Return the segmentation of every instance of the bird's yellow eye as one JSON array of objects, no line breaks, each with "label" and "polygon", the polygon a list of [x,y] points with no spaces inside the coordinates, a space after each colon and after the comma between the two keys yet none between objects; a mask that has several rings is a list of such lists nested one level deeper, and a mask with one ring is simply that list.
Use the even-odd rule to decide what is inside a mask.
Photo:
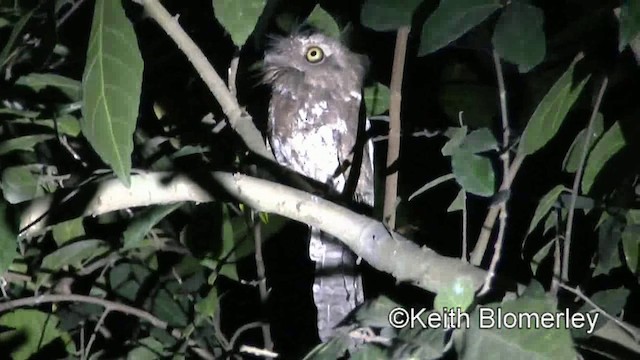
[{"label": "bird's yellow eye", "polygon": [[306,60],[310,63],[317,63],[323,60],[324,56],[324,52],[321,48],[316,46],[312,46],[307,49],[305,56]]}]

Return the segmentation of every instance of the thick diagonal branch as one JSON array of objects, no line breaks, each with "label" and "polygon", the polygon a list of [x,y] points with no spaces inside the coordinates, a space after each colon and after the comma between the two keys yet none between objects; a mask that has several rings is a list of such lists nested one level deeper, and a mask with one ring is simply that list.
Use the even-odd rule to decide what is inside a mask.
[{"label": "thick diagonal branch", "polygon": [[425,247],[420,247],[399,234],[391,232],[381,223],[314,195],[279,184],[245,175],[222,172],[214,172],[206,182],[215,184],[212,189],[205,189],[186,175],[171,173],[143,173],[132,176],[130,188],[125,187],[116,179],[105,180],[93,186],[79,189],[70,199],[63,203],[56,203],[51,195],[34,200],[22,214],[21,221],[22,237],[33,236],[55,222],[79,216],[92,216],[127,208],[185,201],[206,202],[214,200],[212,193],[233,198],[257,210],[281,215],[307,224],[338,238],[367,262],[378,269],[392,274],[400,281],[411,282],[429,291],[437,292],[449,285],[458,277],[469,277],[475,285],[481,285],[485,275],[483,270],[462,262],[455,258],[444,257]]}]

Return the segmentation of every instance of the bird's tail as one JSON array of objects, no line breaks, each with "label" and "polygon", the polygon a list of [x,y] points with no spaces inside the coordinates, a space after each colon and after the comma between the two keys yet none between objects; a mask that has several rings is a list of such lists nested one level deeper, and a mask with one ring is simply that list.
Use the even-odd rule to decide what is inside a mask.
[{"label": "bird's tail", "polygon": [[363,302],[364,297],[361,277],[356,267],[356,256],[336,238],[315,228],[311,228],[309,251],[311,260],[316,261],[316,274],[312,290],[315,303],[318,311],[317,324],[320,340],[325,343],[331,336],[335,328],[355,307]]}]

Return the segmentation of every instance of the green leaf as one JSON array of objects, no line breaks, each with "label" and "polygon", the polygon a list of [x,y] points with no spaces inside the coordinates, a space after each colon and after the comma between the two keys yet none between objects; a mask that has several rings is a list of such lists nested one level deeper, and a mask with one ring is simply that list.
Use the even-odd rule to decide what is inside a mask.
[{"label": "green leaf", "polygon": [[[449,348],[448,344],[449,332],[445,330],[443,326],[423,328],[421,324],[420,326],[407,326],[402,328],[398,333],[397,339],[393,339],[393,343],[403,344],[393,353],[393,359],[440,359],[444,357]],[[442,319],[441,315],[434,311],[422,312],[419,317],[424,324],[428,325],[429,318],[436,316]],[[387,359],[388,358],[378,358],[380,359]]]},{"label": "green leaf", "polygon": [[451,212],[464,210],[465,206],[465,193],[463,189],[461,189],[458,193],[456,197],[449,206],[447,210],[448,213]]},{"label": "green leaf", "polygon": [[[77,137],[80,133],[80,124],[77,118],[69,114],[64,114],[56,119],[55,122],[57,122],[57,128],[59,133],[74,137]],[[14,124],[31,124],[40,126],[44,126],[55,130],[56,125],[52,119],[29,119],[21,118],[19,119],[15,119],[9,120]]]},{"label": "green leaf", "polygon": [[493,42],[495,49],[500,55],[504,59],[517,65],[521,73],[527,72],[543,61],[546,51],[545,35],[543,29],[544,14],[541,10],[527,3],[523,0],[514,0],[506,7],[505,11],[501,14],[494,31]]},{"label": "green leaf", "polygon": [[314,26],[327,35],[336,39],[340,39],[340,29],[334,18],[321,7],[317,5],[308,17],[306,22]]},{"label": "green leaf", "polygon": [[141,345],[134,348],[128,353],[126,359],[129,360],[155,360],[159,358],[162,358],[170,356],[164,349],[164,345],[160,341],[153,337],[149,337],[139,340],[139,342]]},{"label": "green leaf", "polygon": [[[573,173],[577,171],[582,153],[587,129],[585,128],[577,135],[570,147],[563,161],[563,168],[566,172]],[[604,130],[604,125],[602,113],[598,113],[592,128],[591,134],[589,138],[590,149],[596,140],[601,136]]]},{"label": "green leaf", "polygon": [[231,36],[232,40],[237,47],[242,47],[252,33],[265,6],[266,0],[245,0],[241,1],[235,0],[212,0],[214,11],[217,19]]},{"label": "green leaf", "polygon": [[[615,316],[619,315],[622,312],[630,294],[630,290],[623,288],[619,288],[615,289],[605,290],[594,293],[590,298],[593,302],[609,314]],[[586,312],[594,309],[595,308],[586,302],[581,309]]]},{"label": "green leaf", "polygon": [[413,14],[416,9],[422,2],[422,0],[399,0],[394,1],[384,0],[367,0],[363,5],[360,16],[362,24],[367,27],[377,31],[388,31],[395,30],[403,26],[407,26],[411,24]]},{"label": "green leaf", "polygon": [[363,345],[358,347],[356,353],[349,357],[353,360],[377,360],[384,359],[388,358],[383,350],[379,347],[370,343],[366,343]]},{"label": "green leaf", "polygon": [[450,140],[442,147],[441,152],[444,156],[451,156],[459,149],[467,134],[468,128],[466,125],[461,127],[450,127],[446,130],[445,134]]},{"label": "green leaf", "polygon": [[431,181],[424,185],[409,196],[408,201],[410,201],[417,196],[426,191],[438,185],[447,181],[455,178],[456,177],[452,174],[448,174],[439,177]]},{"label": "green leaf", "polygon": [[547,300],[554,303],[556,302],[550,297],[548,297],[546,292],[544,288],[541,283],[534,279],[532,279],[526,288],[522,291],[521,298],[526,298],[534,300]]},{"label": "green leaf", "polygon": [[[539,324],[537,326],[524,324],[517,327],[505,326],[507,318],[506,314],[557,314],[557,304],[550,298],[541,298],[524,295],[516,300],[490,304],[477,309],[474,313],[470,315],[471,320],[468,328],[462,331],[461,335],[453,338],[456,351],[460,359],[572,359],[577,356],[568,327],[567,320],[564,316],[554,316],[557,320],[552,328],[545,328]],[[500,320],[505,320],[499,328],[495,322],[492,327],[489,320]],[[479,316],[481,310],[484,316],[481,324]],[[498,316],[498,309],[502,312],[502,316]]]},{"label": "green leaf", "polygon": [[446,309],[445,313],[452,309],[459,309],[462,311],[466,310],[473,302],[475,294],[475,288],[472,281],[468,278],[461,277],[455,279],[455,281],[442,289],[436,296],[434,302],[434,310],[439,311]]},{"label": "green leaf", "polygon": [[208,293],[207,296],[200,300],[194,307],[197,313],[205,317],[214,317],[218,311],[219,307],[219,301],[217,289],[213,286]]},{"label": "green leaf", "polygon": [[492,133],[488,128],[481,128],[473,131],[466,136],[461,144],[460,148],[464,150],[475,154],[493,150],[498,150],[498,143],[496,139]]},{"label": "green leaf", "polygon": [[43,195],[44,191],[39,180],[42,175],[38,165],[22,165],[24,166],[7,167],[2,173],[2,181],[0,184],[4,197],[9,203],[14,204],[30,200]]},{"label": "green leaf", "polygon": [[627,212],[626,216],[627,224],[640,225],[640,209],[629,209]]},{"label": "green leaf", "polygon": [[84,240],[71,243],[59,248],[50,254],[44,257],[42,261],[41,268],[49,270],[46,272],[42,272],[38,274],[36,282],[36,288],[47,282],[51,274],[68,266],[70,266],[78,269],[82,268],[84,262],[86,262],[107,252],[109,249],[108,243],[104,241],[91,239],[92,240]]},{"label": "green leaf", "polygon": [[557,240],[558,239],[554,239],[546,244],[542,248],[537,251],[530,263],[531,269],[533,274],[536,274],[539,266],[548,255],[549,255],[552,248]]},{"label": "green leaf", "polygon": [[25,110],[21,110],[8,108],[0,108],[0,114],[5,114],[14,115],[27,118],[34,118],[40,115],[40,112],[36,111]]},{"label": "green leaf", "polygon": [[537,206],[527,232],[527,235],[531,233],[538,225],[542,218],[546,216],[556,202],[558,198],[563,191],[569,191],[562,185],[557,185],[543,196]]},{"label": "green leaf", "polygon": [[225,262],[219,273],[237,281],[239,280],[235,261],[237,258],[237,254],[235,254],[234,250],[236,243],[234,235],[234,230],[227,206],[223,206],[223,214],[222,237],[223,244],[222,245],[222,252]]},{"label": "green leaf", "polygon": [[6,344],[15,342],[17,346],[11,348],[11,358],[15,360],[25,360],[30,358],[54,340],[60,338],[66,345],[67,351],[74,351],[75,347],[68,333],[60,330],[59,325],[60,321],[56,315],[42,312],[38,310],[26,309],[18,309],[11,312],[3,314],[0,318],[0,326],[11,328],[11,330],[0,333],[0,343]]},{"label": "green leaf", "polygon": [[[594,303],[607,313],[615,317],[620,314],[628,300],[630,293],[629,289],[620,288],[615,289],[610,289],[597,292],[590,296],[591,301]],[[588,303],[584,303],[577,312],[580,313],[594,313],[595,311],[593,306]],[[586,329],[572,329],[572,332],[576,338],[584,338],[593,334],[587,334]],[[594,331],[605,325],[609,320],[603,316],[599,316]]]},{"label": "green leaf", "polygon": [[390,91],[388,87],[378,82],[375,83],[375,84],[364,89],[364,99],[369,116],[373,116],[381,114],[385,112],[389,109]]},{"label": "green leaf", "polygon": [[534,153],[548,143],[558,131],[571,107],[580,94],[588,79],[588,77],[582,81],[575,87],[572,86],[575,66],[581,56],[579,55],[571,64],[567,70],[550,89],[539,104],[529,120],[521,138],[518,150],[519,155],[529,155]]},{"label": "green leaf", "polygon": [[133,264],[124,262],[116,265],[109,273],[109,285],[111,289],[113,289],[116,294],[130,301],[134,301],[141,286],[151,274],[150,270],[146,267],[140,264]]},{"label": "green leaf", "polygon": [[110,165],[120,180],[128,186],[130,182],[131,156],[133,149],[133,133],[136,126],[141,90],[143,63],[132,24],[128,20],[119,1],[97,0],[95,4],[92,26],[83,78],[83,117],[81,121],[82,132],[93,148],[108,165]]},{"label": "green leaf", "polygon": [[439,6],[431,15],[425,23],[422,30],[421,41],[418,52],[418,56],[423,56],[439,49],[449,44],[483,21],[495,11],[501,7],[500,0],[449,0],[445,1],[441,1]]},{"label": "green leaf", "polygon": [[360,326],[379,327],[389,327],[389,313],[394,309],[400,307],[400,305],[392,300],[385,296],[380,296],[378,297],[367,301],[358,308],[355,314],[355,318]]},{"label": "green leaf", "polygon": [[29,135],[11,139],[0,143],[0,155],[3,155],[13,151],[34,151],[34,147],[39,143],[56,137],[54,135],[44,134],[40,134],[38,135]]},{"label": "green leaf", "polygon": [[627,225],[623,231],[621,236],[622,238],[623,251],[625,259],[626,264],[630,271],[634,274],[638,274],[639,267],[640,241],[640,225]]},{"label": "green leaf", "polygon": [[621,51],[640,34],[640,3],[636,0],[624,0],[620,9],[619,25],[619,51]]},{"label": "green leaf", "polygon": [[24,14],[15,24],[9,37],[0,54],[0,69],[4,68],[4,67],[8,61],[17,41],[22,33],[26,25],[38,8],[38,6],[30,11]]},{"label": "green leaf", "polygon": [[184,145],[174,153],[170,155],[171,160],[172,159],[176,159],[180,157],[184,157],[192,155],[199,155],[204,154],[204,153],[209,151],[210,150],[206,147],[202,146]]},{"label": "green leaf", "polygon": [[[558,216],[547,216],[545,222],[543,231],[543,235],[546,235],[551,229],[556,228],[557,230],[558,224]],[[565,209],[561,209],[561,212],[567,210]]]},{"label": "green leaf", "polygon": [[613,269],[622,265],[619,253],[619,245],[621,241],[622,228],[623,226],[617,218],[612,217],[608,219],[600,226],[598,236],[598,259],[596,267],[593,273],[594,277],[601,274],[609,274]]},{"label": "green leaf", "polygon": [[45,257],[42,262],[42,267],[51,270],[59,270],[66,266],[71,266],[77,268],[81,268],[84,262],[96,257],[102,255],[109,250],[109,246],[107,242],[101,240],[92,239],[88,240],[84,240],[71,243],[60,248]]},{"label": "green leaf", "polygon": [[49,73],[33,73],[20,77],[16,82],[16,84],[29,87],[35,91],[39,91],[47,87],[52,87],[58,89],[67,96],[70,100],[77,101],[81,99],[81,82],[76,80],[65,77],[57,74]]},{"label": "green leaf", "polygon": [[611,215],[607,212],[605,211],[601,213],[601,215],[596,224],[594,227],[594,230],[598,229],[600,226],[604,224],[607,220],[611,218]]},{"label": "green leaf", "polygon": [[83,219],[82,217],[70,220],[54,225],[52,229],[52,234],[55,241],[58,246],[63,246],[67,242],[83,236],[85,236],[85,230],[83,224]]},{"label": "green leaf", "polygon": [[0,249],[2,249],[0,252],[0,274],[4,274],[9,268],[13,262],[18,257],[17,246],[17,234],[8,217],[7,208],[7,203],[0,197]]},{"label": "green leaf", "polygon": [[619,151],[626,145],[626,142],[620,126],[619,122],[615,122],[605,133],[599,141],[598,141],[589,155],[585,168],[584,174],[581,183],[582,192],[587,193],[589,192],[596,178],[607,162]]},{"label": "green leaf", "polygon": [[129,225],[123,234],[124,241],[123,250],[127,250],[141,246],[144,238],[154,226],[171,213],[182,205],[182,203],[175,203],[173,204],[156,206],[145,209],[141,214],[137,215],[133,221]]},{"label": "green leaf", "polygon": [[[236,241],[241,239],[236,237],[236,230],[234,227],[234,219],[231,219],[227,205],[222,205],[222,246],[211,256],[202,260],[201,264],[215,271],[210,278],[210,281],[220,275],[224,275],[233,280],[239,281],[236,265],[238,258],[239,260],[238,248]],[[240,231],[246,231],[245,226],[240,226]]]},{"label": "green leaf", "polygon": [[332,360],[341,358],[344,354],[348,347],[349,343],[348,339],[345,339],[345,336],[336,336],[329,340],[328,342],[320,344],[310,351],[302,360]]},{"label": "green leaf", "polygon": [[183,308],[183,303],[188,302],[187,298],[183,296],[173,295],[167,289],[161,288],[152,300],[152,313],[168,323],[171,327],[185,327],[188,321],[185,311]]},{"label": "green leaf", "polygon": [[[585,214],[586,213],[595,207],[596,204],[593,198],[587,196],[577,195],[575,203],[575,209],[585,210]],[[571,201],[571,194],[561,194],[560,197],[560,201],[564,208],[566,208],[568,203],[569,205]]]},{"label": "green leaf", "polygon": [[494,194],[495,188],[495,175],[490,160],[483,156],[476,155],[467,151],[459,150],[452,155],[452,171],[458,183],[465,191],[479,196],[488,197]]},{"label": "green leaf", "polygon": [[[81,130],[79,120],[75,116],[68,114],[64,114],[56,119],[58,131],[63,134],[74,137],[76,137],[80,134]],[[53,125],[54,120],[51,120]]]}]

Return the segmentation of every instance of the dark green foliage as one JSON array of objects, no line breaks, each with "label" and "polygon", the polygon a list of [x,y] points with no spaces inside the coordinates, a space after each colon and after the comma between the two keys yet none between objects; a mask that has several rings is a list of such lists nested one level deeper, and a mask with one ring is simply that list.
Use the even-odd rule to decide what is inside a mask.
[{"label": "dark green foliage", "polygon": [[[638,192],[640,1],[415,0],[315,1],[162,0],[173,20],[191,36],[253,122],[233,124],[225,106],[210,94],[178,45],[133,0],[0,1],[0,316],[0,358],[199,358],[203,350],[213,358],[244,357],[267,348],[261,323],[269,323],[279,358],[335,359],[346,354],[356,359],[516,358],[559,359],[600,357],[638,358],[637,340],[628,334],[640,324],[635,312],[640,266],[640,196]],[[295,30],[304,20],[369,57],[371,78],[363,92],[375,140],[377,194],[382,192],[386,173],[399,171],[396,230],[416,242],[455,258],[448,264],[422,262],[419,250],[412,261],[376,251],[405,270],[427,268],[431,278],[458,271],[464,247],[470,254],[484,233],[490,235],[480,267],[494,272],[486,279],[491,291],[481,295],[465,275],[441,285],[437,295],[412,286],[424,279],[392,279],[380,269],[365,273],[366,301],[328,343],[318,345],[310,290],[313,265],[308,259],[305,231],[278,214],[257,213],[212,182],[211,171],[243,173],[297,187],[365,214],[380,214],[382,199],[372,211],[328,192],[323,186],[289,174],[248,150],[241,138],[243,125],[264,130],[269,89],[258,82],[261,58],[271,37]],[[480,329],[477,315],[483,308],[529,314],[600,314],[593,333],[559,324],[559,328]],[[387,116],[392,101],[401,101],[401,160],[385,170]],[[395,30],[411,26],[402,92],[390,91]],[[456,330],[420,325],[441,316],[442,307],[469,313],[471,322]],[[173,201],[158,197],[151,185],[136,187],[139,178],[162,171],[157,187],[175,191]],[[390,313],[413,314],[414,326],[392,327]],[[501,298],[512,279],[530,284],[513,298]],[[108,181],[121,190],[119,199],[101,196]],[[177,173],[199,186],[172,188]],[[604,77],[609,79],[600,108],[594,108]],[[487,213],[505,207],[506,215],[487,222]],[[566,275],[574,293],[554,286]],[[256,264],[256,236],[262,240],[261,264]],[[360,348],[348,349],[352,336],[365,342]],[[255,268],[265,265],[266,281]],[[561,274],[561,265],[568,261],[568,274]],[[570,253],[562,254],[569,236]],[[233,57],[240,61],[233,76]],[[193,195],[200,188],[208,199]],[[137,196],[145,201],[128,203]]]}]

